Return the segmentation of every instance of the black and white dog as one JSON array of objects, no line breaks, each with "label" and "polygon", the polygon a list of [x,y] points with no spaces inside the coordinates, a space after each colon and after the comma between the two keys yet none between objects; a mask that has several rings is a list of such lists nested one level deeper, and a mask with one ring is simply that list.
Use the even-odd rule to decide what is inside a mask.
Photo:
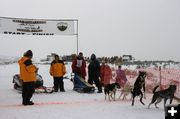
[{"label": "black and white dog", "polygon": [[170,100],[170,105],[172,103],[174,96],[174,94],[176,90],[176,85],[170,85],[169,88],[165,89],[166,90],[161,90],[156,92],[156,89],[160,86],[156,86],[153,90],[154,96],[153,94],[152,100],[148,107],[149,109],[151,104],[155,103],[155,107],[158,108],[157,104],[161,102],[162,99],[164,99],[164,108],[166,103],[166,102],[169,98]]},{"label": "black and white dog", "polygon": [[120,88],[120,85],[117,83],[111,83],[113,84],[109,84],[104,87],[105,101],[106,99],[107,94],[108,96],[109,101],[111,101],[111,98],[115,101],[116,90]]},{"label": "black and white dog", "polygon": [[144,105],[145,105],[142,100],[143,96],[142,88],[144,92],[144,97],[145,95],[145,81],[146,75],[147,75],[145,71],[139,71],[139,75],[136,80],[134,84],[134,86],[132,92],[132,106],[134,106],[134,100],[136,96],[140,96],[140,102]]}]

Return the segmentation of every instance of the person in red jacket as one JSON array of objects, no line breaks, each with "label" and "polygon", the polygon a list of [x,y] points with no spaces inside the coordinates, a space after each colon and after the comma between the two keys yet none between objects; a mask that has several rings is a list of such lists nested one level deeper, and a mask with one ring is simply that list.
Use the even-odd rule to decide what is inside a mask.
[{"label": "person in red jacket", "polygon": [[106,60],[103,60],[102,63],[100,70],[100,74],[101,84],[102,86],[106,86],[106,85],[110,84],[110,80],[112,79],[112,71],[109,65],[108,65]]},{"label": "person in red jacket", "polygon": [[80,76],[84,79],[85,79],[86,73],[86,61],[84,59],[83,54],[81,51],[78,56],[75,57],[72,63],[72,67],[71,65],[72,69],[72,72]]}]

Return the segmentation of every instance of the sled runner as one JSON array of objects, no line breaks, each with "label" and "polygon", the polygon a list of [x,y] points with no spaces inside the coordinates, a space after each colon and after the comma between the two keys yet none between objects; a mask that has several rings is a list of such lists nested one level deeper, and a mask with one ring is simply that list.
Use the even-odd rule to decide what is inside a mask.
[{"label": "sled runner", "polygon": [[[43,80],[41,75],[37,74],[36,77],[37,79],[35,83],[35,93],[53,93],[53,88],[51,87],[47,87],[43,86]],[[19,74],[15,74],[13,77],[13,81],[12,81],[14,84],[14,89],[15,89],[20,93],[22,93],[22,80],[20,78]]]},{"label": "sled runner", "polygon": [[95,91],[95,87],[84,80],[83,78],[76,74],[71,74],[71,79],[74,85],[73,90],[78,92],[81,93],[93,93]]}]

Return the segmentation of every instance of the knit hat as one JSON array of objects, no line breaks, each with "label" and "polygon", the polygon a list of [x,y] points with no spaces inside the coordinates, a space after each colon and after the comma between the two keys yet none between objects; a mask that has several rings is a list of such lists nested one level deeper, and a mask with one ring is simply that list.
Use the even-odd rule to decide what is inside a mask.
[{"label": "knit hat", "polygon": [[24,55],[24,56],[31,57],[33,56],[33,54],[31,50],[29,50],[25,52]]}]

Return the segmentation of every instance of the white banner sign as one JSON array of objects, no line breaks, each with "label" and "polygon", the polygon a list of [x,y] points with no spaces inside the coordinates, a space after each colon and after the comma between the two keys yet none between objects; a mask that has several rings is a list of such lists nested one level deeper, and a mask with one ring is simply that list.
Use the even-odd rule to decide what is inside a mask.
[{"label": "white banner sign", "polygon": [[7,34],[24,35],[75,35],[74,31],[74,20],[55,20],[37,19],[30,19],[12,18],[8,18],[0,17],[0,33]]}]

